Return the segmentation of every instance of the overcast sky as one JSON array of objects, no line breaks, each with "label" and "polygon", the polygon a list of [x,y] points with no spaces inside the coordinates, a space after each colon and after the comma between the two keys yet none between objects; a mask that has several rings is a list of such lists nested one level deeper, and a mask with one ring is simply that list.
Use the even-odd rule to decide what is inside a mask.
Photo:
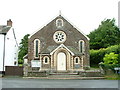
[{"label": "overcast sky", "polygon": [[59,15],[59,10],[61,10],[62,16],[66,18],[82,31],[83,33],[88,34],[93,30],[97,28],[102,20],[109,18],[110,19],[115,18],[117,22],[116,23],[117,26],[118,18],[118,1],[120,0],[1,0],[0,3],[0,25],[6,25],[6,21],[10,18],[13,22],[13,26],[15,30],[16,35],[18,42],[18,44],[25,34],[31,34],[37,30],[45,25],[57,16]]}]

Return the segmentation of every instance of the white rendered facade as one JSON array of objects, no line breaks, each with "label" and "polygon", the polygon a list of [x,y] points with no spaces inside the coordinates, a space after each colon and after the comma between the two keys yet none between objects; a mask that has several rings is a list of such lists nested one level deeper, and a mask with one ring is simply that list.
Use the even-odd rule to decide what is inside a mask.
[{"label": "white rendered facade", "polygon": [[[16,41],[15,32],[14,34],[14,29],[11,27],[8,31],[6,35],[2,34],[0,34],[0,72],[5,71],[5,66],[17,66],[18,64],[18,46]],[[5,57],[4,55],[3,51],[4,53],[4,36],[5,38]],[[4,61],[4,71],[3,68],[3,59]]]}]

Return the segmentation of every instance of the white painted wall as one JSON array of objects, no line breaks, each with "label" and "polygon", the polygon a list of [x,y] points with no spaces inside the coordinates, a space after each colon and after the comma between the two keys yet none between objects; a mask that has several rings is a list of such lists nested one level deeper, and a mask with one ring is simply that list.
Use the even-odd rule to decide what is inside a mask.
[{"label": "white painted wall", "polygon": [[0,71],[4,70],[3,69],[3,48],[4,42],[3,44],[4,40],[4,35],[0,35]]},{"label": "white painted wall", "polygon": [[[18,47],[15,40],[13,32],[13,28],[11,28],[8,32],[6,36],[5,49],[5,64],[4,65],[7,66],[17,66],[18,64]],[[4,38],[0,38],[0,42],[2,42],[0,45],[0,60],[1,58],[0,65],[0,72],[2,70],[3,71],[2,67],[3,68],[3,63],[2,65],[3,61],[3,57],[2,59],[3,55],[3,52]],[[15,60],[17,62],[16,65],[14,64]],[[0,37],[5,37],[2,35],[0,35]],[[5,69],[4,70],[5,72]]]}]

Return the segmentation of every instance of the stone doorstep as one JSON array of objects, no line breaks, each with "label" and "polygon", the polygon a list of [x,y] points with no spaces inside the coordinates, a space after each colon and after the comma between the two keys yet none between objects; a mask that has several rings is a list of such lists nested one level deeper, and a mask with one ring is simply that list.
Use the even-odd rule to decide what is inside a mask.
[{"label": "stone doorstep", "polygon": [[50,80],[54,79],[61,80],[73,80],[71,79],[76,80],[94,80],[105,79],[105,77],[77,77],[65,78],[55,78],[43,77],[24,77],[22,78],[29,79],[43,79],[48,80],[46,79]]}]

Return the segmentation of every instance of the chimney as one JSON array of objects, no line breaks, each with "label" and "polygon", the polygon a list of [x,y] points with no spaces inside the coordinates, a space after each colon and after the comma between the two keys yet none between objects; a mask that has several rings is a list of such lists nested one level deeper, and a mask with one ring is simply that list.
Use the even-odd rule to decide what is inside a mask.
[{"label": "chimney", "polygon": [[7,19],[7,26],[11,26],[12,28],[12,22],[10,18],[8,21]]}]

